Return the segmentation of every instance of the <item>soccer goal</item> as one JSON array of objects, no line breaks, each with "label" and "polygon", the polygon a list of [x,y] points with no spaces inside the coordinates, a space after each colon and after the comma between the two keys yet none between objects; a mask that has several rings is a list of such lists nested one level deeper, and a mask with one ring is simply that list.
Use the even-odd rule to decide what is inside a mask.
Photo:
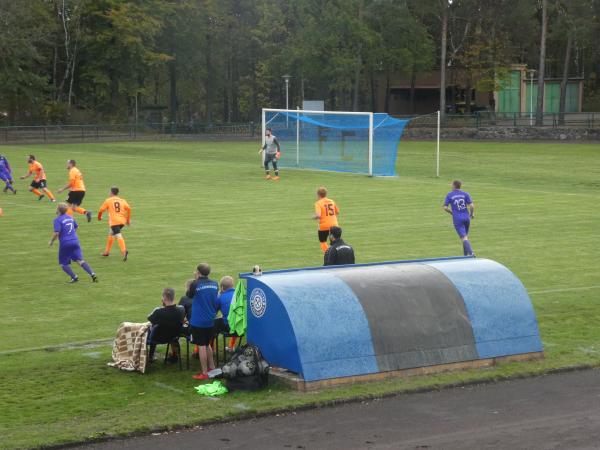
[{"label": "soccer goal", "polygon": [[399,141],[405,126],[409,120],[397,119],[385,113],[317,111],[276,109],[262,109],[262,125],[263,145],[266,128],[270,128],[281,145],[281,153],[280,166],[287,167],[344,172],[363,173],[372,176],[394,176]]}]

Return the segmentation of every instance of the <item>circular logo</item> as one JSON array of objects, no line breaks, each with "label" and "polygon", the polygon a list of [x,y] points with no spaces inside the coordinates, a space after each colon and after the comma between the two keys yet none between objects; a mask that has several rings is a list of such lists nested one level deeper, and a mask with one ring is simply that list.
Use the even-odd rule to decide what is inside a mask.
[{"label": "circular logo", "polygon": [[255,288],[251,293],[250,298],[250,308],[253,315],[257,318],[261,318],[265,313],[267,305],[267,301],[266,296],[263,290],[259,288]]}]

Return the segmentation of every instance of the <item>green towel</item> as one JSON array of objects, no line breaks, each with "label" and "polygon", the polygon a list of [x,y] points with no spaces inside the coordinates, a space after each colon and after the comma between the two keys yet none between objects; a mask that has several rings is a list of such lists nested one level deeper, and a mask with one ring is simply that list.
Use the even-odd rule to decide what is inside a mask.
[{"label": "green towel", "polygon": [[211,383],[200,385],[194,388],[198,394],[208,396],[215,396],[222,395],[228,392],[227,388],[218,380]]},{"label": "green towel", "polygon": [[230,332],[241,336],[245,335],[247,323],[247,313],[246,288],[243,280],[239,280],[235,288],[234,297],[227,319],[230,327]]}]

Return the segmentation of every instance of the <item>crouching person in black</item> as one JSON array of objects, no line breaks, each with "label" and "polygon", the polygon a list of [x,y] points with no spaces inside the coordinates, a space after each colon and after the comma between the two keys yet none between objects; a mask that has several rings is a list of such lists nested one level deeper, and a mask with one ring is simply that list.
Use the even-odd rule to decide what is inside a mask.
[{"label": "crouching person in black", "polygon": [[355,257],[353,248],[341,239],[342,231],[340,227],[335,226],[330,228],[330,246],[324,256],[324,266],[333,265],[338,265],[355,264]]},{"label": "crouching person in black", "polygon": [[162,295],[162,307],[155,308],[148,318],[152,325],[148,341],[150,345],[150,361],[153,361],[156,345],[170,343],[173,351],[169,359],[173,362],[177,361],[180,355],[179,345],[177,339],[180,335],[185,321],[185,311],[184,307],[175,304],[175,291],[171,288],[164,288]]}]

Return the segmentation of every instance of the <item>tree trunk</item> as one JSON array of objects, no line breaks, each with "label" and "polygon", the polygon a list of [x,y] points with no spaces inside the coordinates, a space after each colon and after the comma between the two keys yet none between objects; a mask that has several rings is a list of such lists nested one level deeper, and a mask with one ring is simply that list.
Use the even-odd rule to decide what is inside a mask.
[{"label": "tree trunk", "polygon": [[471,94],[472,86],[471,77],[467,76],[466,84],[465,89],[465,115],[471,115]]},{"label": "tree trunk", "polygon": [[360,54],[360,46],[359,48],[359,53],[357,56],[357,60],[354,81],[353,96],[352,107],[352,111],[359,111],[359,95],[360,77],[362,62],[362,58]]},{"label": "tree trunk", "polygon": [[212,75],[213,71],[212,60],[212,46],[211,33],[207,33],[206,36],[207,43],[205,55],[206,74],[205,83],[205,107],[206,119],[208,123],[212,123],[213,119],[213,79]]},{"label": "tree trunk", "polygon": [[439,101],[440,105],[440,112],[442,120],[445,120],[446,106],[446,62],[447,40],[448,11],[448,6],[445,0],[444,1],[442,7],[442,20],[441,43],[440,73],[440,97]]},{"label": "tree trunk", "polygon": [[545,59],[546,55],[546,45],[547,23],[547,0],[542,0],[542,23],[540,49],[540,57],[538,73],[538,93],[536,113],[536,126],[543,126],[544,100]]},{"label": "tree trunk", "polygon": [[410,88],[410,113],[414,115],[416,112],[415,97],[416,89],[415,84],[416,86],[416,70],[414,66],[413,66],[411,75]]},{"label": "tree trunk", "polygon": [[563,73],[562,77],[560,94],[559,117],[559,125],[565,125],[565,118],[566,98],[568,79],[569,67],[571,55],[572,41],[572,34],[569,29],[565,52],[565,56],[563,68]]},{"label": "tree trunk", "polygon": [[378,111],[377,99],[377,95],[375,77],[373,72],[371,69],[370,76],[370,82],[371,104],[371,109],[374,113]]},{"label": "tree trunk", "polygon": [[390,104],[390,90],[391,92],[390,85],[390,76],[389,72],[386,72],[386,83],[385,98],[384,109],[385,113],[389,114],[390,107],[389,102]]},{"label": "tree trunk", "polygon": [[170,121],[172,125],[177,123],[178,102],[177,95],[177,81],[176,54],[175,59],[169,63],[169,71],[170,93]]}]

